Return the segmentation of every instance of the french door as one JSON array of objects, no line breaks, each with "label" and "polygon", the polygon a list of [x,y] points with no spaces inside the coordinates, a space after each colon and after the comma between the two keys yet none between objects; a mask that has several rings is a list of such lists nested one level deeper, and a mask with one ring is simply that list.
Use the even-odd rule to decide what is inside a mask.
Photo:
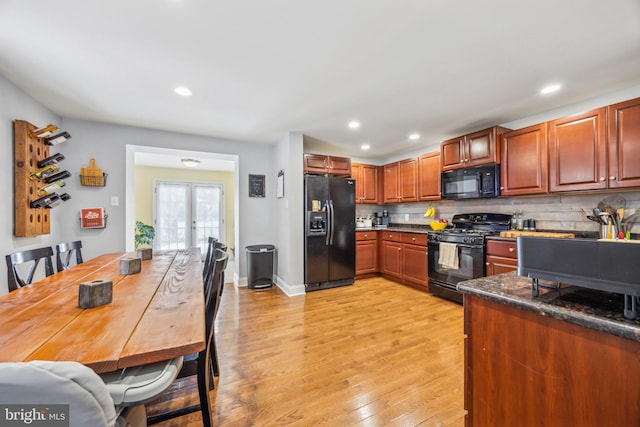
[{"label": "french door", "polygon": [[182,249],[199,246],[202,254],[206,254],[208,237],[215,237],[224,242],[224,192],[223,185],[218,183],[203,183],[172,181],[157,181],[155,185],[154,198],[154,222],[156,230],[156,237],[154,241],[156,249]]}]

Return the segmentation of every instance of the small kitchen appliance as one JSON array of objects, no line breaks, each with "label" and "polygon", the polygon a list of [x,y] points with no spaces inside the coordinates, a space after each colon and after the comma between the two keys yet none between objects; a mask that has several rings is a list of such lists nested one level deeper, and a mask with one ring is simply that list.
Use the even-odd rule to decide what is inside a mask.
[{"label": "small kitchen appliance", "polygon": [[375,221],[374,219],[376,228],[387,228],[389,225],[389,217],[387,209],[382,211],[380,211],[376,212]]}]

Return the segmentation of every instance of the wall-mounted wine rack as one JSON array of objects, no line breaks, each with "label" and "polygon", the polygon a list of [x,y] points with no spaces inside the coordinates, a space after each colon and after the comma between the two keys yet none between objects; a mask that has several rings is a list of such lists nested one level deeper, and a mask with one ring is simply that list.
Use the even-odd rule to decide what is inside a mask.
[{"label": "wall-mounted wine rack", "polygon": [[[38,193],[39,189],[45,185],[40,179],[30,179],[31,175],[39,170],[38,162],[48,159],[42,163],[56,162],[57,155],[49,159],[51,145],[55,145],[69,138],[68,133],[56,135],[47,139],[42,135],[49,135],[49,133],[38,133],[36,127],[27,121],[14,120],[14,236],[19,237],[31,237],[50,233],[50,209],[46,207],[32,207],[32,203],[41,197]],[[52,197],[65,200],[71,197],[66,194],[59,196],[54,193]]]}]

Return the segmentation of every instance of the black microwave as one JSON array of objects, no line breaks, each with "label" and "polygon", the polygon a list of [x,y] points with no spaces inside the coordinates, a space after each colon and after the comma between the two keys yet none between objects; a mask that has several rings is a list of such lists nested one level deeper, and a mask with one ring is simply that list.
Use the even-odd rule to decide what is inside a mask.
[{"label": "black microwave", "polygon": [[442,199],[457,200],[463,199],[494,198],[500,196],[500,165],[497,163],[490,164],[447,171],[441,173],[441,179]]}]

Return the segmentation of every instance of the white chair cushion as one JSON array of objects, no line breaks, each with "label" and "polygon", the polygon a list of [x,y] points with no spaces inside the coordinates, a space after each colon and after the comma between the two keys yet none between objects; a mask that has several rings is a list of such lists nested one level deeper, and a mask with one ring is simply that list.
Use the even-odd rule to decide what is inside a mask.
[{"label": "white chair cushion", "polygon": [[33,362],[0,363],[0,400],[2,404],[40,405],[53,404],[69,404],[69,423],[70,427],[101,426],[114,426],[116,419],[116,411],[112,400],[103,381],[93,370],[77,362],[66,362],[32,361]]},{"label": "white chair cushion", "polygon": [[159,395],[171,385],[176,378],[183,364],[183,356],[173,359],[124,369],[100,375],[106,385],[113,402],[117,405],[131,406],[147,402],[153,399]]}]

